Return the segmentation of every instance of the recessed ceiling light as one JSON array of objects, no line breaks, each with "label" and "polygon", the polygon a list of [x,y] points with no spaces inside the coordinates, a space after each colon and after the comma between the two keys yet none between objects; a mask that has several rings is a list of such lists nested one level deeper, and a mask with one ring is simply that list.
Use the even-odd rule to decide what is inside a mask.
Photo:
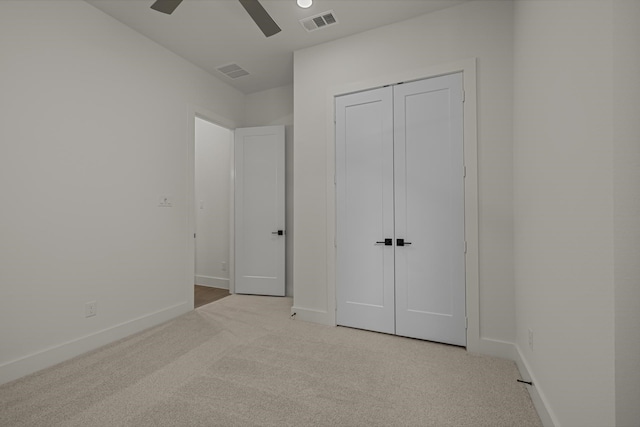
[{"label": "recessed ceiling light", "polygon": [[297,0],[297,3],[299,7],[304,8],[309,8],[312,4],[312,0]]}]

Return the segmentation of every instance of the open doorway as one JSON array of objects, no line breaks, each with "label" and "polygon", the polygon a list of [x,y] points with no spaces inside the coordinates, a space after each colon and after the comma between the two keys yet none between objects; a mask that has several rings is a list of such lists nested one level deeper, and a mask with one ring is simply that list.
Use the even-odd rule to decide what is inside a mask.
[{"label": "open doorway", "polygon": [[195,121],[195,232],[194,306],[196,307],[210,303],[229,294],[231,277],[230,248],[231,163],[233,131],[196,116]]}]

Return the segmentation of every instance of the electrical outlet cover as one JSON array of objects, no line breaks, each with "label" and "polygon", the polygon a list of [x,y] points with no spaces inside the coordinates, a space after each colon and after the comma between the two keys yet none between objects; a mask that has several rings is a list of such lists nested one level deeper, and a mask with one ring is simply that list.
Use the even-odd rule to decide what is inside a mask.
[{"label": "electrical outlet cover", "polygon": [[97,315],[97,304],[96,300],[91,302],[87,302],[85,305],[85,317],[92,317]]}]

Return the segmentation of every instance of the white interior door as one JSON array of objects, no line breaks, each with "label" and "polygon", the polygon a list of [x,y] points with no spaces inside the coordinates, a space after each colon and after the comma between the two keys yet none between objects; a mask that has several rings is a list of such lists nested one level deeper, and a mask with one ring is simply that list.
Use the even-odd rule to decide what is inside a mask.
[{"label": "white interior door", "polygon": [[336,171],[338,184],[337,191],[337,287],[337,323],[342,325],[394,334],[394,309],[393,196],[393,149],[391,88],[387,87],[343,97],[336,99]]},{"label": "white interior door", "polygon": [[462,75],[455,74],[343,96],[336,98],[337,261],[336,272],[337,323],[341,325],[466,346],[463,137]]},{"label": "white interior door", "polygon": [[281,296],[285,295],[285,166],[284,126],[236,128],[235,135],[235,293]]},{"label": "white interior door", "polygon": [[[395,86],[394,91],[395,230],[396,234],[395,273],[396,309],[396,334],[458,345],[466,345],[464,209],[463,118],[462,87],[462,75],[459,73]],[[401,238],[405,241],[405,245],[398,244]]]}]

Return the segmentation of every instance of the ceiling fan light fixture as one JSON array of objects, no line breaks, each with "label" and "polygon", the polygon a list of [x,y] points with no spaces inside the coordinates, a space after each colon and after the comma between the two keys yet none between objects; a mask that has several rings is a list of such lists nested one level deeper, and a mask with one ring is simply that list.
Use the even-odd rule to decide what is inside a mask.
[{"label": "ceiling fan light fixture", "polygon": [[297,5],[302,8],[308,8],[312,5],[313,1],[314,0],[297,0]]}]

